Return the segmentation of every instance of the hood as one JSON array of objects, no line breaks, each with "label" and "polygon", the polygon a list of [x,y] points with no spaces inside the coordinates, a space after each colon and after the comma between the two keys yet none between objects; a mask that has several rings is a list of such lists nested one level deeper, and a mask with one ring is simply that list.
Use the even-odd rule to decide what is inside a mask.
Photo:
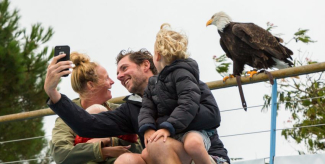
[{"label": "hood", "polygon": [[165,66],[163,70],[162,70],[158,76],[159,81],[160,80],[164,80],[167,76],[169,74],[175,70],[178,69],[185,69],[192,73],[198,82],[199,82],[199,70],[197,62],[191,58],[186,58],[188,59],[180,59],[176,60],[169,65]]},{"label": "hood", "polygon": [[142,106],[142,97],[136,94],[132,94],[128,96],[126,96],[123,100],[123,101],[134,104],[135,105]]}]

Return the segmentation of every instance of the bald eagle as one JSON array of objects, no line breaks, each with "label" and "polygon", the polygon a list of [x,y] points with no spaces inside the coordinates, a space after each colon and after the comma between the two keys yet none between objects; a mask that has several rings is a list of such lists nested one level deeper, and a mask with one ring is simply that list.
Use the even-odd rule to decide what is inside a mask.
[{"label": "bald eagle", "polygon": [[[253,23],[244,23],[232,22],[230,17],[226,13],[222,12],[217,12],[219,13],[214,14],[211,19],[207,22],[206,26],[213,25],[217,26],[218,32],[220,36],[220,44],[222,48],[225,52],[228,58],[232,59],[233,63],[233,76],[240,76],[244,69],[244,65],[246,64],[256,69],[261,69],[276,68],[281,69],[293,66],[293,63],[289,60],[293,54],[291,50],[281,44],[283,40],[279,38],[274,36],[266,30],[258,26]],[[250,77],[253,75],[252,73]]]}]

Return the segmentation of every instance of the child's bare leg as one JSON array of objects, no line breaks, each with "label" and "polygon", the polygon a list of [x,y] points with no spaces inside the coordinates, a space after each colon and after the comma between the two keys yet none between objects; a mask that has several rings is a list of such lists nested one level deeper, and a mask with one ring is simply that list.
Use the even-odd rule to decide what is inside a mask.
[{"label": "child's bare leg", "polygon": [[194,132],[190,132],[185,136],[184,141],[184,148],[186,152],[190,155],[195,163],[196,164],[207,164],[211,163],[209,154],[208,153],[205,147],[201,134]]}]

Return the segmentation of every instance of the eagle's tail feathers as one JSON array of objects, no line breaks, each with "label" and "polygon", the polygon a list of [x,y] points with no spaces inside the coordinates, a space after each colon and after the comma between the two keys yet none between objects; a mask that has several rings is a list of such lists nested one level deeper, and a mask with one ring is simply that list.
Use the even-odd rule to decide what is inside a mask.
[{"label": "eagle's tail feathers", "polygon": [[274,66],[275,68],[280,69],[288,68],[293,66],[293,63],[290,61],[286,59],[282,60],[277,59],[273,57],[272,58],[275,62],[276,64]]},{"label": "eagle's tail feathers", "polygon": [[283,39],[275,36],[275,37],[278,42],[283,43]]}]

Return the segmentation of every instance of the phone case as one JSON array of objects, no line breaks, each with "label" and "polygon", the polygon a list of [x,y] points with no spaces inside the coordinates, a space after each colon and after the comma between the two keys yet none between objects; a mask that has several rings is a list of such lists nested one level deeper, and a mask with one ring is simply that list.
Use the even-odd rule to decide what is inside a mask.
[{"label": "phone case", "polygon": [[[54,56],[57,56],[63,53],[67,54],[66,55],[66,56],[58,60],[58,62],[63,61],[71,60],[70,59],[70,47],[66,45],[61,45],[63,46],[55,46],[54,52]],[[69,75],[67,74],[65,75],[62,76],[65,77]],[[62,70],[65,71],[70,69],[64,69],[66,70]]]}]

